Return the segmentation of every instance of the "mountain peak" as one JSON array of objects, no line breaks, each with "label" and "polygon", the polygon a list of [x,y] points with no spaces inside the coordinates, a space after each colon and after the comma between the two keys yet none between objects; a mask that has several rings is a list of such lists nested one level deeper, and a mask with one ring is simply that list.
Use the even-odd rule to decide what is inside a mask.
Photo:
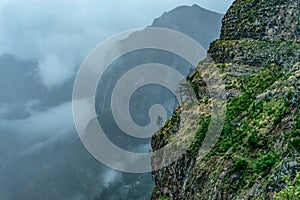
[{"label": "mountain peak", "polygon": [[191,6],[180,6],[168,12],[166,12],[160,17],[155,19],[152,25],[153,27],[157,27],[168,28],[177,31],[181,32],[189,36],[201,44],[204,48],[208,49],[210,42],[218,38],[220,34],[221,26],[221,22],[224,15],[211,11],[207,10],[195,4]]}]

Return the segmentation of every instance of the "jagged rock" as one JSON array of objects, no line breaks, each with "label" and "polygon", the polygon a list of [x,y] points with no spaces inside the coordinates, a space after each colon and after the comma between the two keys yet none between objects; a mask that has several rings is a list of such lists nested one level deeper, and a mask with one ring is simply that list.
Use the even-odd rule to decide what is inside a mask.
[{"label": "jagged rock", "polygon": [[262,40],[282,40],[286,41],[288,40],[296,42],[300,42],[300,18],[299,20],[300,12],[300,0],[236,0],[231,7],[224,18],[223,23],[221,34],[221,39],[232,40],[238,40],[244,38],[250,38]]}]

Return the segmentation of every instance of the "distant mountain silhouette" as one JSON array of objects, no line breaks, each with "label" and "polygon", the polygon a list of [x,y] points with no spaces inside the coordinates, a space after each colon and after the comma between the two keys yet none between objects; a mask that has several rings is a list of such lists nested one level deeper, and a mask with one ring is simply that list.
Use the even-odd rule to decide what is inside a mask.
[{"label": "distant mountain silhouette", "polygon": [[[116,83],[125,72],[139,65],[147,63],[160,63],[170,66],[186,76],[191,73],[191,66],[185,61],[180,58],[168,53],[156,50],[144,50],[137,52],[133,52],[123,56],[109,66],[109,68],[104,75],[98,87],[99,94],[97,94],[97,109],[99,116],[98,120],[110,139],[121,148],[129,150],[135,149],[138,152],[145,150],[137,150],[133,147],[143,144],[147,145],[151,141],[148,139],[138,139],[128,136],[120,130],[115,123],[110,109],[111,101],[111,93]],[[163,14],[162,16],[154,20],[152,27],[168,28],[185,34],[198,42],[207,50],[210,43],[218,38],[220,34],[221,26],[223,15],[202,8],[197,5],[191,6],[181,6]],[[132,97],[130,113],[136,123],[145,125],[149,123],[148,116],[144,113],[148,113],[149,107],[155,103],[159,103],[164,106],[169,117],[176,106],[174,100],[174,94],[163,88],[156,85],[143,88]],[[123,185],[118,182],[112,184],[100,194],[98,199],[150,199],[149,192],[149,186],[153,180],[150,172],[147,176],[123,174]],[[135,184],[137,180],[142,184]],[[126,45],[126,41],[124,41],[123,45]],[[138,32],[133,34],[139,34]]]},{"label": "distant mountain silhouette", "polygon": [[191,6],[180,6],[175,9],[165,13],[160,17],[154,20],[152,27],[158,27],[167,28],[181,32],[189,36],[194,39],[198,42],[206,49],[208,49],[211,42],[219,37],[221,29],[221,24],[223,15],[212,11],[207,10],[197,5]]}]

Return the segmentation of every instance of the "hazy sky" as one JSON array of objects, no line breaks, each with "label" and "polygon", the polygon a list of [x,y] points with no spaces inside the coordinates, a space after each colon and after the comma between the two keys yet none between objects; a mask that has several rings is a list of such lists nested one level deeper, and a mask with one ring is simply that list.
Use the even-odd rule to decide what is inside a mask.
[{"label": "hazy sky", "polygon": [[0,0],[1,4],[0,9],[0,56],[4,54],[10,54],[25,60],[32,60],[38,62],[38,66],[37,70],[40,81],[49,88],[58,87],[74,76],[77,67],[92,48],[111,35],[134,28],[140,28],[151,24],[154,18],[161,16],[165,11],[169,11],[181,5],[190,5],[197,4],[208,9],[224,13],[228,8],[233,0],[141,0],[117,0],[113,1],[107,0],[90,0],[86,1],[78,0],[69,1],[23,0],[10,0],[6,1]]}]

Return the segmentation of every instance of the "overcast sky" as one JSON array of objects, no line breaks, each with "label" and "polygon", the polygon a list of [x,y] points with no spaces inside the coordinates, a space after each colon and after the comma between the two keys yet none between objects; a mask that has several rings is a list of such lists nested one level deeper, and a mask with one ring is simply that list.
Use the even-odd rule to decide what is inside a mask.
[{"label": "overcast sky", "polygon": [[49,88],[58,87],[66,81],[74,76],[76,68],[92,48],[111,35],[134,28],[140,28],[152,24],[153,19],[162,15],[165,11],[169,11],[181,5],[190,5],[197,4],[205,8],[219,12],[225,13],[233,0],[143,0],[117,0],[113,1],[107,0],[90,0],[86,1],[78,0],[69,1],[23,0],[0,0],[1,4],[0,9],[0,56],[4,54],[11,54],[18,58],[26,60],[30,60],[38,62],[38,68],[37,70],[40,81]]}]

